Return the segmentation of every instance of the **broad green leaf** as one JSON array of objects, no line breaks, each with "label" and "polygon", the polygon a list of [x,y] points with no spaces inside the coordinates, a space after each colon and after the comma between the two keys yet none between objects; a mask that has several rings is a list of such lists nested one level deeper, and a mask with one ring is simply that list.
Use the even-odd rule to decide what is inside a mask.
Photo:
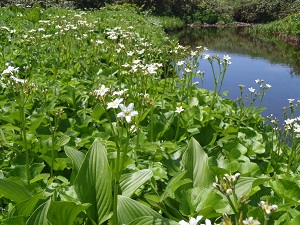
[{"label": "broad green leaf", "polygon": [[99,120],[101,116],[102,116],[105,111],[103,107],[101,105],[97,104],[94,108],[91,114],[91,118],[98,120]]},{"label": "broad green leaf", "polygon": [[175,191],[180,187],[185,184],[192,183],[192,180],[188,179],[183,179],[187,171],[182,171],[178,173],[168,182],[166,189],[165,187],[165,189],[164,193],[161,195],[160,202],[161,202],[168,197],[175,198]]},{"label": "broad green leaf", "polygon": [[41,192],[37,194],[26,200],[21,202],[16,205],[17,214],[20,215],[27,217],[28,216],[32,213],[35,207],[38,202],[42,197],[44,193],[45,192]]},{"label": "broad green leaf", "polygon": [[145,216],[153,216],[158,218],[162,218],[161,215],[152,209],[143,204],[136,201],[125,196],[119,195],[118,198],[118,209],[117,213],[119,224],[128,224],[130,223],[134,220],[140,217]]},{"label": "broad green leaf", "polygon": [[91,205],[89,204],[77,204],[74,202],[54,201],[52,201],[48,213],[48,219],[51,224],[56,225],[70,225],[74,224],[74,221],[79,213],[83,211]]},{"label": "broad green leaf", "polygon": [[51,201],[49,198],[49,200],[39,206],[29,218],[26,222],[26,224],[24,225],[49,225],[52,223],[49,223],[47,219],[47,215],[50,205]]},{"label": "broad green leaf", "polygon": [[281,179],[277,179],[279,180],[271,181],[270,184],[275,193],[286,202],[298,205],[300,204],[300,191],[299,184],[298,184],[295,182],[287,180]]},{"label": "broad green leaf", "polygon": [[107,153],[105,147],[97,140],[95,140],[92,145],[85,157],[85,158],[79,170],[76,178],[74,182],[74,187],[79,199],[83,203],[90,203],[92,206],[86,209],[88,216],[92,219],[98,224],[100,224],[107,220],[111,216],[112,200],[112,178],[111,172],[107,158]]},{"label": "broad green leaf", "polygon": [[13,201],[17,203],[19,203],[28,199],[31,197],[32,197],[29,191],[25,187],[18,184],[12,181],[0,179],[0,194]]},{"label": "broad green leaf", "polygon": [[43,116],[42,114],[41,116],[32,121],[31,120],[31,124],[29,128],[29,131],[34,132],[40,125],[45,118],[44,114]]},{"label": "broad green leaf", "polygon": [[222,213],[229,212],[230,208],[227,201],[224,201],[223,197],[219,195],[216,191],[211,188],[196,187],[196,188],[189,189],[183,196],[183,197],[180,204],[180,210],[183,214],[187,216],[192,215],[202,215],[208,218],[210,214],[214,214],[217,212]]},{"label": "broad green leaf", "polygon": [[25,220],[24,216],[18,216],[14,217],[11,217],[2,221],[1,225],[23,225],[25,224]]},{"label": "broad green leaf", "polygon": [[55,141],[55,145],[59,147],[66,145],[69,141],[70,139],[70,137],[66,135],[64,135],[60,137]]},{"label": "broad green leaf", "polygon": [[78,171],[83,162],[85,157],[84,153],[81,152],[75,149],[68,146],[64,146],[64,149],[67,156],[72,160],[74,173],[77,174]]},{"label": "broad green leaf", "polygon": [[189,142],[187,151],[184,153],[182,161],[183,167],[183,169],[187,171],[186,176],[186,178],[192,179],[193,183],[192,187],[211,187],[212,183],[212,177],[208,164],[208,157],[198,142],[193,138],[191,138],[190,142]]},{"label": "broad green leaf", "polygon": [[153,174],[152,170],[147,169],[143,169],[145,170],[142,170],[132,173],[123,174],[120,179],[120,186],[122,193],[122,195],[129,197],[142,185],[151,178]]},{"label": "broad green leaf", "polygon": [[150,216],[143,216],[133,221],[129,224],[127,225],[178,225],[178,222],[173,221],[165,218]]},{"label": "broad green leaf", "polygon": [[251,194],[252,189],[257,186],[264,183],[265,182],[269,180],[269,178],[262,178],[244,177],[240,177],[236,185],[236,188],[235,192],[238,198],[240,198],[246,196],[250,196]]}]

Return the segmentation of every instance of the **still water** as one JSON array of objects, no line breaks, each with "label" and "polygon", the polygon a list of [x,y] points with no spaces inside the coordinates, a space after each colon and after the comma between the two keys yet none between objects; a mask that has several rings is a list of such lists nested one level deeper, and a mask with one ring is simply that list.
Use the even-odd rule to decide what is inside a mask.
[{"label": "still water", "polygon": [[[289,99],[295,99],[294,103],[300,99],[300,50],[290,46],[278,39],[270,40],[261,40],[248,36],[239,29],[223,28],[201,28],[186,30],[181,34],[180,43],[184,45],[190,45],[192,48],[200,45],[209,48],[203,54],[217,55],[222,59],[224,55],[230,55],[232,64],[228,67],[221,91],[228,91],[227,97],[233,100],[237,99],[240,95],[240,90],[239,85],[245,85],[244,94],[250,94],[248,88],[253,88],[259,92],[259,85],[254,81],[257,79],[263,79],[265,84],[270,84],[272,87],[268,89],[261,106],[267,109],[261,114],[265,117],[272,114],[283,123],[283,106],[289,106]],[[207,89],[213,90],[214,84],[211,66],[207,60],[202,59],[198,69],[205,72],[204,84],[203,87]],[[294,116],[300,115],[300,107]],[[259,98],[257,102],[259,105]]]}]

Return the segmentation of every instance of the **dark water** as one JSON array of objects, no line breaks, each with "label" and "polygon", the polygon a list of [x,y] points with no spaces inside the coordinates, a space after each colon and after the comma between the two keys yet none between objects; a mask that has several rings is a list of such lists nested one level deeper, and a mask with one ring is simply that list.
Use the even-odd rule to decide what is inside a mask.
[{"label": "dark water", "polygon": [[[222,91],[228,91],[227,97],[233,100],[237,99],[240,95],[240,90],[239,85],[245,85],[244,94],[250,94],[248,88],[252,87],[259,92],[259,85],[254,81],[257,79],[263,79],[265,84],[270,84],[272,87],[266,91],[266,94],[263,100],[262,107],[267,108],[261,115],[266,116],[272,114],[283,123],[283,106],[289,106],[289,99],[294,99],[295,104],[300,98],[300,50],[285,43],[277,38],[272,38],[258,39],[244,33],[241,29],[223,28],[200,28],[198,29],[191,29],[183,31],[180,35],[180,44],[195,47],[200,45],[209,48],[204,54],[217,55],[222,59],[224,55],[230,55],[232,64],[228,67],[224,82],[223,81]],[[214,85],[212,71],[210,65],[207,60],[202,59],[198,70],[205,71],[204,88],[213,90]],[[300,115],[300,107],[295,115]],[[257,105],[259,105],[259,100],[257,100]]]}]

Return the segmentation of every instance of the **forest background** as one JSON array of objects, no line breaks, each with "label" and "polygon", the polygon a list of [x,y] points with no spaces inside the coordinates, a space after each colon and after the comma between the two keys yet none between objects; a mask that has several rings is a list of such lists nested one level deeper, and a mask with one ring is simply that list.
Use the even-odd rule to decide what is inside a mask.
[{"label": "forest background", "polygon": [[217,0],[213,1],[209,0],[47,0],[43,1],[33,0],[2,0],[1,2],[2,6],[14,3],[24,3],[28,5],[38,3],[45,7],[55,6],[64,7],[69,7],[83,9],[99,8],[107,4],[126,4],[124,3],[134,4],[144,12],[146,11],[154,15],[163,16],[179,17],[187,23],[199,22],[212,24],[220,22],[223,23],[239,22],[256,23],[265,23],[284,18],[289,15],[300,11],[300,0]]}]

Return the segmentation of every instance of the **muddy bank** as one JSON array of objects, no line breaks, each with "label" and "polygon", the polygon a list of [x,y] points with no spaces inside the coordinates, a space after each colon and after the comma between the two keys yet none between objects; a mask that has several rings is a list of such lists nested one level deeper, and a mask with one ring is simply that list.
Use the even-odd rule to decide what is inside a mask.
[{"label": "muddy bank", "polygon": [[281,39],[291,45],[295,47],[300,49],[300,38],[295,36],[291,36],[286,34],[277,33],[276,36],[277,34],[280,38]]}]

